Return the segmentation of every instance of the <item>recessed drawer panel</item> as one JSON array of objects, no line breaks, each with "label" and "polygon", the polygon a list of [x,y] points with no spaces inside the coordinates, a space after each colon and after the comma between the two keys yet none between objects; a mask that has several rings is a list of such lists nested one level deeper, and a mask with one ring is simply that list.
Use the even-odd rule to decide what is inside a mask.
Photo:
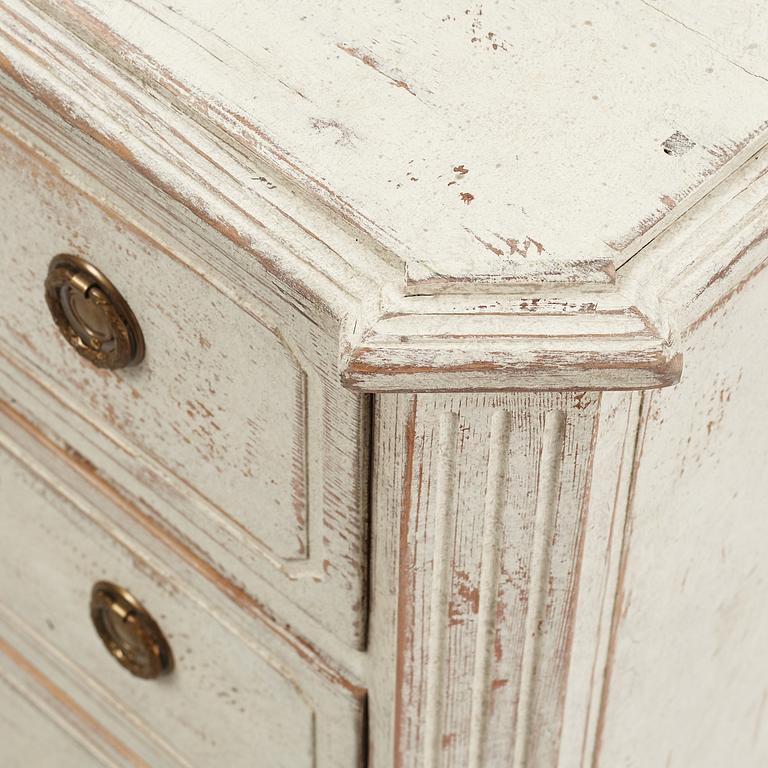
[{"label": "recessed drawer panel", "polygon": [[[211,539],[238,560],[231,575],[253,593],[259,593],[258,578],[265,579],[343,641],[359,647],[364,641],[364,530],[360,465],[364,412],[361,399],[342,389],[336,378],[336,343],[285,298],[260,286],[251,293],[232,287],[193,258],[172,251],[64,179],[53,164],[29,152],[21,143],[0,134],[0,265],[6,280],[0,317],[4,329],[0,348],[15,365],[59,401],[58,410],[88,424],[80,431],[126,459],[120,460],[140,481],[168,499],[170,523],[190,536],[204,553]],[[44,285],[53,256],[70,254],[98,268],[124,299],[140,329],[146,351],[139,365],[110,370],[97,368],[65,341],[46,307]],[[93,310],[82,304],[67,311],[88,315]],[[269,608],[280,615],[279,604]]]},{"label": "recessed drawer panel", "polygon": [[[31,697],[22,674],[12,678],[0,668],[0,760],[5,768],[94,768],[107,765],[131,765],[127,761],[122,763],[100,758],[70,732],[69,723],[54,720],[54,715],[47,711],[46,702]],[[0,639],[0,665],[4,659],[2,644]]]},{"label": "recessed drawer panel", "polygon": [[[12,423],[2,418],[0,438],[0,481],[5,548],[0,559],[0,632],[24,653],[39,657],[69,697],[101,721],[119,720],[122,727],[130,726],[129,748],[138,754],[163,755],[161,765],[296,768],[357,766],[362,741],[361,694],[332,679],[333,672],[305,653],[303,658],[270,628],[254,620],[247,621],[223,597],[211,599],[209,586],[155,541],[140,542],[115,500],[68,469],[64,459],[39,446]],[[119,588],[129,601],[104,600],[104,581]],[[143,661],[157,653],[167,643],[163,665],[149,668]],[[159,765],[155,756],[147,764]]]}]

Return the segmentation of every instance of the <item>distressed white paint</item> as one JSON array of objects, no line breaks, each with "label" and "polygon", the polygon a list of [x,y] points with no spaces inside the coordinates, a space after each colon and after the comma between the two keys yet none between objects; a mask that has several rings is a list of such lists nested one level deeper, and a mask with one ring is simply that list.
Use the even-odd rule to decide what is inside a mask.
[{"label": "distressed white paint", "polygon": [[131,762],[122,762],[111,755],[103,755],[98,748],[70,730],[65,723],[50,714],[46,697],[36,697],[28,691],[25,680],[18,674],[12,679],[2,670],[0,674],[0,735],[3,763],[6,768],[23,768],[30,765],[39,768],[94,768],[98,766],[130,766]]},{"label": "distressed white paint", "polygon": [[486,762],[485,750],[488,736],[487,729],[492,692],[491,663],[497,628],[496,598],[501,562],[501,548],[497,545],[502,535],[502,520],[505,471],[505,458],[508,450],[509,428],[509,414],[498,410],[494,415],[491,424],[488,469],[482,537],[482,551],[480,563],[478,613],[474,663],[474,684],[472,693],[469,753],[469,764],[471,768],[481,768]]},{"label": "distressed white paint", "polygon": [[768,619],[765,608],[768,591],[768,518],[766,514],[768,443],[768,402],[765,391],[768,274],[762,273],[741,289],[732,300],[701,323],[686,339],[687,376],[679,386],[652,394],[630,509],[630,534],[613,631],[614,636],[596,767],[663,765],[672,768],[738,766],[757,768],[768,763]]},{"label": "distressed white paint", "polygon": [[[239,559],[232,576],[256,593],[253,577],[270,581],[283,593],[295,596],[306,612],[353,644],[364,645],[363,583],[365,525],[361,516],[364,491],[359,482],[365,413],[361,397],[345,392],[335,381],[335,343],[274,292],[240,299],[187,260],[188,252],[168,250],[69,185],[51,169],[34,160],[8,138],[0,140],[0,194],[4,243],[0,260],[6,273],[15,275],[16,290],[8,296],[0,323],[5,327],[0,349],[7,357],[6,371],[20,368],[80,418],[117,449],[140,460],[131,468],[139,480],[166,491],[171,525],[187,517],[187,533],[203,551],[212,539]],[[39,295],[51,255],[74,252],[97,265],[121,289],[141,324],[148,352],[141,367],[115,372],[98,371],[79,357],[62,339],[47,313],[27,297]],[[34,209],[37,225],[29,229],[24,220]],[[319,595],[329,598],[318,607]]]},{"label": "distressed white paint", "polygon": [[[766,759],[765,702],[760,666],[765,591],[755,530],[766,441],[761,431],[762,271],[768,260],[766,13],[761,4],[664,0],[554,5],[469,3],[281,4],[82,0],[1,0],[0,261],[15,286],[0,309],[6,459],[0,472],[15,547],[0,552],[4,607],[3,679],[21,694],[20,725],[40,724],[66,757],[87,752],[108,765],[361,765],[366,748],[374,766],[578,768],[713,765],[762,766]],[[94,260],[130,299],[148,338],[148,360],[135,371],[96,374],[61,344],[39,297],[46,262],[62,250]],[[79,657],[93,638],[83,612],[89,583],[106,568],[132,584],[184,648],[177,678],[153,687],[128,680],[98,647]],[[681,387],[652,395],[617,391],[666,387],[680,378],[683,357],[690,358]],[[376,392],[370,449],[366,392]],[[8,740],[2,759],[23,750]]]},{"label": "distressed white paint", "polygon": [[[112,518],[116,501],[76,472],[58,453],[42,447],[11,412],[2,415],[2,447],[0,475],[3,491],[3,529],[12,533],[13,547],[4,551],[0,566],[2,635],[12,647],[46,672],[82,709],[120,721],[129,748],[144,758],[148,765],[177,766],[211,765],[219,761],[232,766],[251,766],[256,759],[281,768],[356,766],[361,746],[361,697],[324,670],[310,668],[308,655],[296,656],[284,641],[275,645],[266,626],[230,619],[218,600],[211,603],[199,576],[192,575],[172,549],[149,551],[127,532],[125,511],[116,524]],[[150,611],[166,635],[174,653],[175,669],[169,677],[153,681],[135,679],[112,659],[91,625],[88,608],[91,587],[103,578],[127,587]]]},{"label": "distressed white paint", "polygon": [[[533,211],[540,194],[552,197],[543,216],[549,227],[567,221],[569,206],[582,199],[588,206],[566,230],[564,250],[574,247],[582,233],[611,242],[620,232],[598,232],[600,225],[616,227],[629,197],[663,183],[647,202],[625,209],[638,231],[611,257],[619,268],[610,285],[595,285],[589,270],[601,261],[599,243],[578,263],[556,254],[558,269],[547,269],[532,253],[492,277],[477,264],[454,257],[434,283],[411,258],[382,245],[386,232],[403,239],[410,223],[420,226],[415,259],[423,257],[425,237],[440,237],[439,258],[451,253],[451,231],[440,226],[445,211],[426,211],[440,196],[413,190],[424,203],[390,206],[397,219],[357,217],[330,179],[355,183],[356,167],[346,155],[313,183],[311,164],[361,147],[326,147],[312,125],[302,154],[276,156],[270,140],[246,114],[256,101],[231,111],[210,90],[240,84],[245,67],[250,89],[266,82],[259,105],[277,93],[315,105],[272,77],[275,67],[302,65],[309,81],[316,71],[289,59],[290,46],[256,73],[243,57],[265,51],[236,48],[226,33],[212,38],[211,25],[230,23],[235,37],[263,11],[248,6],[249,21],[234,24],[245,8],[233,2],[230,14],[194,20],[203,6],[191,2],[177,12],[153,3],[154,17],[139,3],[102,5],[96,2],[40,3],[66,26],[66,31],[28,3],[6,0],[0,7],[0,28],[10,41],[2,67],[10,77],[78,129],[47,126],[35,143],[66,141],[106,179],[110,197],[134,196],[143,174],[166,194],[150,186],[141,189],[155,219],[160,205],[165,227],[204,230],[207,239],[228,239],[247,253],[242,264],[258,264],[325,321],[321,307],[344,322],[341,335],[342,364],[346,386],[363,391],[578,388],[629,389],[669,385],[680,376],[675,316],[658,297],[669,285],[631,279],[637,258],[622,266],[640,244],[657,234],[765,142],[764,82],[713,48],[704,37],[639,0],[622,9],[606,7],[569,33],[592,53],[609,43],[627,46],[609,60],[615,98],[633,99],[634,109],[602,109],[600,122],[566,120],[581,92],[572,86],[575,102],[558,98],[552,126],[559,140],[541,143],[539,134],[529,137],[528,160],[569,174],[571,166],[558,160],[578,125],[592,132],[570,156],[579,178],[599,186],[576,196],[573,184],[557,184],[558,174],[533,173],[534,188],[527,190],[516,175],[513,191],[523,209]],[[374,85],[371,89],[345,87],[345,92],[372,93],[366,107],[374,111],[391,98],[412,97],[373,68],[335,47],[333,66]],[[674,90],[680,111],[670,128],[702,131],[694,148],[684,155],[662,151],[665,135],[645,110],[668,122],[671,115],[660,95],[666,86]],[[480,50],[472,43],[472,56],[498,78],[513,78],[539,55],[530,46],[512,74],[498,62],[498,50]],[[565,307],[574,312],[537,354],[539,326]],[[633,133],[586,154],[597,128],[624,130],[630,119]],[[615,75],[617,66],[637,67],[655,95],[627,86]],[[365,203],[387,196],[389,187],[365,164]],[[402,23],[404,10],[379,6],[372,18],[386,31]],[[510,20],[534,23],[521,9],[471,9],[468,20],[510,13]],[[330,7],[340,24],[366,25],[365,14]],[[659,278],[689,255],[658,253]],[[445,315],[439,295],[447,291],[469,294]],[[496,189],[492,205],[507,218],[508,194]],[[489,291],[514,291],[523,298],[489,302]],[[408,319],[403,334],[390,334],[392,315]],[[26,111],[49,123],[48,111],[39,102]],[[637,29],[654,30],[658,37],[640,45]],[[656,240],[643,250],[643,262],[656,260]],[[610,183],[637,165],[631,180],[614,188]],[[719,88],[728,93],[729,110],[717,109]],[[428,129],[411,138],[438,135],[434,113]],[[552,24],[562,24],[570,11],[557,7]],[[484,111],[467,123],[472,131],[488,117]],[[183,60],[183,72],[175,79],[171,59]],[[510,153],[508,131],[502,131],[503,157]],[[215,269],[230,267],[228,255],[214,260]],[[517,98],[530,98],[526,89],[505,89]],[[752,29],[747,12],[733,24]],[[710,252],[694,249],[708,270]],[[289,130],[286,145],[308,132]],[[279,23],[294,24],[290,5]],[[486,135],[476,149],[492,154]],[[488,317],[480,330],[471,317],[477,314]],[[726,218],[738,202],[732,200],[719,214]],[[679,68],[666,66],[679,54],[684,60]],[[261,270],[246,266],[256,280],[265,278]],[[280,131],[288,124],[269,113]],[[126,76],[126,70],[140,73],[141,82]],[[18,97],[9,99],[11,110],[19,110]],[[259,34],[277,34],[274,23]],[[418,23],[430,24],[432,9]],[[488,92],[472,86],[473,97]],[[328,19],[318,18],[319,34]],[[590,56],[599,71],[602,59]]]},{"label": "distressed white paint", "polygon": [[[184,112],[224,133],[316,195],[402,258],[413,286],[449,284],[471,279],[493,282],[567,281],[610,282],[617,267],[655,233],[659,220],[678,214],[739,162],[738,155],[765,142],[768,117],[760,106],[768,96],[768,84],[744,71],[690,28],[672,22],[641,0],[616,4],[597,1],[548,5],[544,19],[538,5],[445,0],[416,8],[391,1],[366,3],[326,2],[309,8],[303,2],[283,2],[277,14],[272,3],[225,0],[214,9],[204,0],[191,0],[178,7],[151,0],[116,5],[108,0],[74,0],[64,3],[37,2],[120,65],[138,73],[159,92],[170,93]],[[661,144],[679,130],[692,142],[685,156],[667,156]]]},{"label": "distressed white paint", "polygon": [[[410,766],[552,765],[557,755],[572,624],[579,588],[580,551],[588,504],[592,447],[599,410],[599,395],[525,395],[383,396],[377,442],[389,442],[393,432],[404,432],[405,445],[393,465],[377,466],[376,476],[394,479],[403,472],[399,526],[390,531],[375,528],[374,554],[391,538],[398,542],[397,635],[393,689],[395,729],[394,765]],[[388,576],[379,573],[383,603],[374,602],[374,613],[387,610]],[[386,487],[376,483],[375,492],[386,494]]]}]

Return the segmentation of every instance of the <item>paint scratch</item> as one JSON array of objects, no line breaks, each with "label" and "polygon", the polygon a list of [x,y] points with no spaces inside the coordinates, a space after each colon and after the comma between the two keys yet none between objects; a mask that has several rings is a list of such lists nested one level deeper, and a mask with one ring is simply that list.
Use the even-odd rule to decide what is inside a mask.
[{"label": "paint scratch", "polygon": [[356,48],[337,43],[338,48],[349,55],[357,59],[389,80],[394,85],[405,90],[415,97],[417,95],[409,84],[404,80],[391,75],[382,69],[380,63],[371,55]]}]

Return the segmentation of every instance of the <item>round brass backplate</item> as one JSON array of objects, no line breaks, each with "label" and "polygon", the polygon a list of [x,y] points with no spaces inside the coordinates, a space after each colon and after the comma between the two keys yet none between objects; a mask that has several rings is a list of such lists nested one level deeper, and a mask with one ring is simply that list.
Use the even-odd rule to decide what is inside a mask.
[{"label": "round brass backplate", "polygon": [[159,627],[147,610],[126,589],[107,581],[100,581],[94,585],[91,596],[90,611],[93,623],[104,644],[114,658],[133,675],[146,679],[152,679],[172,672],[174,664],[171,649]]},{"label": "round brass backplate", "polygon": [[128,304],[109,280],[95,267],[77,256],[61,254],[54,257],[50,263],[45,285],[46,301],[53,318],[64,337],[81,355],[100,368],[115,369],[137,365],[144,357],[144,341],[140,326]]}]

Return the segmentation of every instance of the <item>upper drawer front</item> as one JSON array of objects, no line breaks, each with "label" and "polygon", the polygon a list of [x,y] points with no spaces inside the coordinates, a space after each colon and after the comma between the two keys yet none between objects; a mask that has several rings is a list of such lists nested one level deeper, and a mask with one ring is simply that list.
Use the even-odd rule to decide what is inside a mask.
[{"label": "upper drawer front", "polygon": [[[362,735],[360,695],[332,680],[317,658],[300,657],[286,640],[258,621],[248,620],[157,541],[139,539],[143,532],[105,489],[89,483],[61,457],[42,447],[0,410],[0,485],[3,501],[0,517],[5,543],[0,554],[0,634],[21,654],[47,673],[69,698],[112,731],[114,720],[122,731],[115,734],[151,766],[221,766],[236,768],[263,765],[275,768],[343,768],[357,765]],[[93,584],[107,580],[129,591],[151,614],[168,642],[174,659],[172,673],[152,679],[136,678],[114,660],[93,627],[89,612]],[[143,646],[116,621],[112,637],[135,648]],[[5,764],[0,743],[0,764]]]},{"label": "upper drawer front", "polygon": [[[207,536],[236,558],[232,576],[254,594],[260,593],[256,576],[267,580],[347,644],[362,645],[364,529],[360,472],[363,408],[360,398],[343,390],[336,379],[336,343],[282,297],[261,287],[244,296],[186,254],[173,252],[61,177],[57,169],[6,135],[0,135],[0,266],[8,282],[0,312],[3,351],[80,419],[87,419],[91,435],[106,437],[113,450],[138,461],[137,478],[168,497],[173,527],[185,530],[205,553]],[[142,329],[147,353],[139,366],[112,371],[98,370],[72,350],[55,327],[44,300],[43,285],[51,258],[62,253],[80,256],[104,273],[128,302]],[[280,605],[269,607],[280,616]]]}]

